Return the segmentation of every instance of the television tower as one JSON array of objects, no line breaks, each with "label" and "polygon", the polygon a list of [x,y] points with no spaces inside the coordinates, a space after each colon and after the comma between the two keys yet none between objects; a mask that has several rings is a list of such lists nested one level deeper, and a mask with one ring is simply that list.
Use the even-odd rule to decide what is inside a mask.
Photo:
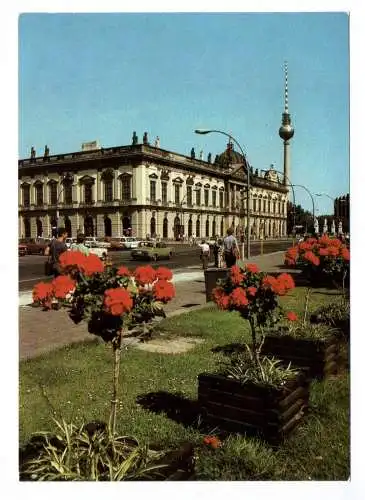
[{"label": "television tower", "polygon": [[283,168],[284,174],[284,184],[287,188],[290,184],[291,180],[290,157],[290,140],[294,134],[294,128],[291,124],[291,120],[289,112],[288,103],[288,67],[286,61],[284,65],[285,77],[284,107],[284,111],[282,114],[282,122],[281,126],[279,130],[279,136],[283,139],[284,149],[284,164]]}]

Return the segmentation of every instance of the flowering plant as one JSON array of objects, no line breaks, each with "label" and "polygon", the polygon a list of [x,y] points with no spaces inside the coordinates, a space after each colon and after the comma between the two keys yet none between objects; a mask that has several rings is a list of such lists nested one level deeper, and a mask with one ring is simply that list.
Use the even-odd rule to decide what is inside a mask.
[{"label": "flowering plant", "polygon": [[63,274],[54,279],[51,283],[38,283],[33,290],[33,302],[47,310],[55,306],[68,308],[70,317],[76,324],[83,320],[87,322],[89,332],[99,336],[106,342],[111,342],[114,350],[114,389],[113,393],[111,421],[113,433],[115,429],[115,424],[122,336],[126,334],[128,330],[141,323],[145,325],[156,316],[165,316],[162,306],[175,296],[175,290],[172,282],[172,273],[169,269],[161,267],[156,270],[149,266],[138,267],[134,272],[123,266],[118,268],[108,267],[94,254],[86,255],[78,251],[67,251],[60,255],[59,263]]},{"label": "flowering plant", "polygon": [[349,269],[350,253],[348,247],[337,238],[330,238],[327,234],[319,238],[310,238],[288,249],[285,256],[285,265],[301,267],[309,278],[312,281],[320,277],[328,277],[337,282],[339,281],[343,283],[346,276],[348,276]]},{"label": "flowering plant", "polygon": [[278,297],[284,295],[295,286],[293,279],[289,274],[283,273],[276,277],[260,272],[258,267],[254,264],[248,264],[242,268],[236,265],[232,267],[226,279],[220,281],[218,285],[212,292],[213,299],[217,304],[220,309],[239,312],[242,318],[248,320],[250,325],[251,330],[253,351],[256,361],[258,362],[258,348],[256,334],[258,328],[262,329],[267,326],[274,324],[278,321],[283,314],[278,302]]}]

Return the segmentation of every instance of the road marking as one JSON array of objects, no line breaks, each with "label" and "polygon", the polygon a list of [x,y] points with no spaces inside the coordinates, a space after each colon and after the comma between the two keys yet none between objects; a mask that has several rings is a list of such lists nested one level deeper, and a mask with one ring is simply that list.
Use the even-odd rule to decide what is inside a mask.
[{"label": "road marking", "polygon": [[20,280],[19,283],[22,283],[32,281],[43,279],[45,278],[45,275],[40,276],[35,278],[30,279]]}]

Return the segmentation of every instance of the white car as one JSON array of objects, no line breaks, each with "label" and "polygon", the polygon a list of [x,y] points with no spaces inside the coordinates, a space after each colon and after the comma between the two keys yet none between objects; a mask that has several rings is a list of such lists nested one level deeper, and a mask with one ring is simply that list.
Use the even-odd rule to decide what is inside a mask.
[{"label": "white car", "polygon": [[98,256],[98,257],[105,260],[108,254],[108,249],[106,248],[100,247],[99,242],[89,242],[89,245],[87,245],[89,249],[89,252],[94,254]]},{"label": "white car", "polygon": [[94,249],[95,248],[97,247],[105,249],[106,248],[110,248],[111,244],[108,242],[103,241],[101,238],[91,237],[86,237],[84,241],[85,246],[91,248],[91,245]]},{"label": "white car", "polygon": [[111,243],[112,249],[116,250],[129,249],[134,249],[138,247],[139,240],[134,237],[122,236],[120,237],[115,237],[111,238]]},{"label": "white car", "polygon": [[65,243],[68,249],[70,249],[72,244],[76,243],[77,239],[75,238],[66,238]]}]

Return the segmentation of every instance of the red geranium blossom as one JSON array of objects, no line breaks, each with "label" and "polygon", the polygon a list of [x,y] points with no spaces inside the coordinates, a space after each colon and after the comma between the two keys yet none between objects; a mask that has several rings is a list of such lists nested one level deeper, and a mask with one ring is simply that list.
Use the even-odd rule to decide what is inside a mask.
[{"label": "red geranium blossom", "polygon": [[165,267],[159,267],[156,271],[156,275],[157,279],[162,280],[168,281],[172,280],[173,276],[173,274],[171,270]]},{"label": "red geranium blossom", "polygon": [[55,278],[52,282],[54,296],[57,298],[64,299],[70,291],[74,289],[76,285],[76,282],[68,276],[66,275],[60,275]]},{"label": "red geranium blossom", "polygon": [[170,300],[175,296],[175,290],[174,285],[170,282],[165,280],[159,279],[153,286],[152,291],[156,300],[166,303]]},{"label": "red geranium blossom", "polygon": [[89,254],[86,258],[85,262],[82,264],[81,268],[83,272],[86,276],[91,276],[96,273],[102,273],[104,270],[104,264],[98,256],[94,254]]},{"label": "red geranium blossom", "polygon": [[231,280],[234,285],[238,285],[242,282],[245,277],[245,276],[241,271],[240,267],[236,265],[233,265],[230,270],[230,274]]},{"label": "red geranium blossom", "polygon": [[139,285],[143,286],[148,284],[152,284],[156,279],[156,272],[152,267],[147,265],[148,266],[141,266],[137,268],[134,272],[135,282],[136,280],[137,285]]},{"label": "red geranium blossom", "polygon": [[238,308],[245,307],[249,304],[249,302],[247,298],[245,290],[242,288],[235,288],[230,295],[230,304]]},{"label": "red geranium blossom", "polygon": [[127,277],[131,275],[131,273],[127,267],[123,266],[122,266],[118,268],[117,273],[118,276]]},{"label": "red geranium blossom", "polygon": [[40,301],[44,301],[50,299],[53,295],[53,290],[54,292],[53,285],[50,283],[40,282],[35,285],[32,293],[34,302]]},{"label": "red geranium blossom", "polygon": [[332,246],[329,246],[327,250],[328,250],[328,256],[337,257],[339,254],[339,248],[335,246],[331,245]]},{"label": "red geranium blossom", "polygon": [[219,308],[224,310],[228,308],[230,299],[230,296],[225,294],[224,290],[220,287],[215,287],[212,292],[212,296],[214,301],[218,306]]},{"label": "red geranium blossom", "polygon": [[311,251],[306,251],[303,256],[304,259],[316,266],[320,265],[320,261],[318,257]]},{"label": "red geranium blossom", "polygon": [[288,291],[296,287],[293,279],[291,275],[287,273],[283,273],[278,276],[277,280],[281,286],[282,285]]},{"label": "red geranium blossom", "polygon": [[214,436],[205,436],[203,439],[203,443],[206,445],[210,446],[214,449],[215,449],[221,446],[222,443],[221,442],[218,437]]},{"label": "red geranium blossom", "polygon": [[329,255],[328,248],[322,247],[324,248],[320,248],[319,251],[319,255],[322,256],[327,256]]},{"label": "red geranium blossom", "polygon": [[246,265],[246,271],[253,273],[258,273],[259,271],[259,269],[257,265],[252,263],[250,263]]},{"label": "red geranium blossom", "polygon": [[61,254],[59,258],[59,263],[63,271],[67,270],[67,268],[76,268],[80,271],[82,270],[87,258],[86,255],[79,251],[66,251]]},{"label": "red geranium blossom", "polygon": [[350,259],[350,253],[347,247],[342,247],[341,250],[341,255],[344,260],[349,261]]},{"label": "red geranium blossom", "polygon": [[257,288],[253,286],[251,286],[247,288],[247,292],[250,296],[254,297],[255,296],[257,292]]},{"label": "red geranium blossom", "polygon": [[298,317],[295,312],[291,311],[289,311],[288,313],[287,311],[286,318],[290,321],[297,321],[298,319]]},{"label": "red geranium blossom", "polygon": [[124,288],[112,288],[114,289],[109,289],[104,292],[104,303],[106,311],[111,314],[115,316],[120,316],[127,312],[131,310],[133,306],[133,300],[129,292]]}]

